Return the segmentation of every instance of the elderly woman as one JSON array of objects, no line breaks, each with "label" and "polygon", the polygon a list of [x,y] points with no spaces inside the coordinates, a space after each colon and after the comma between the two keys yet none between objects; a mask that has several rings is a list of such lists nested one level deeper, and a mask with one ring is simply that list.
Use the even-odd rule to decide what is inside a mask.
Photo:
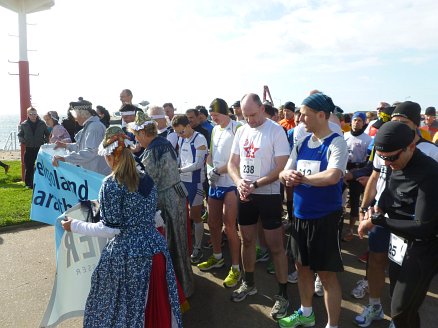
[{"label": "elderly woman", "polygon": [[58,123],[59,121],[59,117],[56,111],[49,111],[42,117],[45,121],[47,126],[51,128],[51,132],[49,138],[49,143],[55,143],[58,141],[69,143],[72,141],[68,132],[63,126]]},{"label": "elderly woman", "polygon": [[[134,159],[129,148],[132,143],[119,127],[110,127],[106,132],[104,140],[99,148],[99,152],[105,159],[112,172],[104,181],[99,193],[100,211],[101,221],[97,223],[85,222],[66,217],[62,223],[64,230],[87,235],[111,238],[102,251],[100,260],[91,278],[91,287],[86,304],[84,318],[84,327],[181,327],[182,325],[175,275],[165,240],[155,227],[155,217],[157,201],[157,190],[151,178],[147,175],[139,175]],[[156,279],[157,270],[161,279]]]},{"label": "elderly woman", "polygon": [[64,148],[70,152],[64,156],[55,155],[52,160],[52,163],[55,167],[58,166],[58,161],[64,161],[107,176],[111,171],[103,157],[97,156],[99,144],[102,142],[105,132],[105,127],[97,116],[93,116],[92,103],[85,100],[80,100],[79,102],[70,102],[71,113],[78,123],[78,124],[84,127],[75,135],[76,143],[67,143],[60,141],[56,141],[56,148]]},{"label": "elderly woman", "polygon": [[137,112],[135,121],[129,125],[137,140],[145,150],[141,158],[145,171],[154,181],[158,190],[158,206],[165,223],[166,237],[177,277],[182,286],[185,296],[189,297],[193,294],[194,288],[193,274],[190,262],[188,248],[186,194],[185,189],[181,183],[178,171],[177,156],[173,147],[166,139],[157,135],[157,123],[142,112]]}]

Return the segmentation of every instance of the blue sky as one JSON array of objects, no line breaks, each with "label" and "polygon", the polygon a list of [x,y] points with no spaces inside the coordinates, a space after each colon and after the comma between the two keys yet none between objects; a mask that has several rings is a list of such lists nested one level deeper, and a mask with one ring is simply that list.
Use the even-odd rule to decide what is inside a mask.
[{"label": "blue sky", "polygon": [[[436,76],[438,72],[438,2],[430,0],[384,2],[375,0],[340,1],[232,0],[213,1],[209,0],[117,1],[57,0],[54,7],[48,11],[27,15],[28,23],[37,24],[28,26],[28,48],[37,50],[28,53],[31,73],[39,73],[39,77],[31,77],[31,92],[33,101],[40,112],[55,110],[62,114],[66,111],[69,102],[81,96],[112,111],[119,109],[119,92],[128,87],[134,92],[134,103],[145,99],[155,104],[172,101],[181,111],[198,104],[208,105],[214,97],[224,98],[230,105],[248,91],[262,94],[263,86],[268,84],[276,106],[292,99],[298,106],[312,88],[322,90],[333,98],[334,102],[348,112],[374,109],[380,100],[390,102],[408,100],[417,101],[424,108],[438,105]],[[11,11],[0,8],[0,79],[3,97],[0,115],[19,111],[18,78],[7,74],[19,71],[16,65],[7,62],[18,58],[18,40],[7,34],[17,34],[17,15]]]}]

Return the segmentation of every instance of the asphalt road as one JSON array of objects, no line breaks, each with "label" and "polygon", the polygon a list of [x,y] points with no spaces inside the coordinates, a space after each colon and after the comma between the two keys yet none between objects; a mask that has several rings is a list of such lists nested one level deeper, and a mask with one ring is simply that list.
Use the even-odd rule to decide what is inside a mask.
[{"label": "asphalt road", "polygon": [[[0,229],[0,327],[39,327],[49,299],[55,274],[55,247],[53,227],[37,223],[32,223],[17,227]],[[191,310],[184,314],[184,326],[193,328],[216,327],[277,327],[277,323],[270,318],[269,313],[273,304],[272,297],[277,291],[277,285],[273,276],[266,273],[266,263],[258,263],[255,276],[258,293],[239,303],[230,302],[231,291],[221,285],[230,267],[224,267],[212,272],[203,273],[194,268],[196,280],[196,292],[190,300]],[[339,275],[342,287],[343,297],[340,327],[356,327],[353,323],[354,316],[361,312],[361,308],[367,301],[367,297],[360,301],[350,297],[350,291],[364,274],[365,265],[357,260],[356,255],[366,251],[366,242],[356,239],[348,243],[343,243],[343,257],[346,271]],[[435,278],[421,310],[422,326],[428,328],[437,327],[438,291],[438,279]],[[322,298],[314,297],[314,306],[317,322],[315,327],[326,327],[326,315]],[[292,308],[297,309],[300,303],[296,285],[289,284],[288,290]],[[59,327],[82,327],[82,317],[63,322]],[[385,313],[389,313],[388,280],[383,295]],[[389,327],[389,318],[385,315],[385,320],[373,323],[372,327]],[[231,263],[225,246],[224,252],[226,263]],[[205,255],[209,256],[209,251],[205,251]]]}]

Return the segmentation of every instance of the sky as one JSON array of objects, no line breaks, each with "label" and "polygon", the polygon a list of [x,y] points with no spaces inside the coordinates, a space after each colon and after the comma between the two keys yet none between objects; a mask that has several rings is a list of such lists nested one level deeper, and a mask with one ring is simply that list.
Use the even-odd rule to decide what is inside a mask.
[{"label": "sky", "polygon": [[[418,102],[424,111],[427,106],[438,106],[437,82],[438,64],[438,2],[434,0],[397,1],[363,0],[309,0],[163,0],[157,1],[69,0],[57,0],[50,10],[27,15],[30,73],[39,75],[30,77],[32,102],[40,114],[52,110],[65,115],[69,103],[80,96],[113,112],[120,108],[119,94],[124,88],[132,89],[135,103],[146,100],[153,104],[174,103],[180,113],[197,105],[208,106],[215,97],[224,98],[230,106],[247,92],[254,92],[262,96],[263,86],[268,85],[276,107],[290,100],[299,105],[312,89],[321,90],[346,112],[375,109],[379,101],[389,102],[409,100]],[[0,7],[0,80],[2,100],[0,115],[19,113],[19,91],[18,76],[8,74],[18,72],[18,65],[7,61],[18,61],[18,14]]]}]

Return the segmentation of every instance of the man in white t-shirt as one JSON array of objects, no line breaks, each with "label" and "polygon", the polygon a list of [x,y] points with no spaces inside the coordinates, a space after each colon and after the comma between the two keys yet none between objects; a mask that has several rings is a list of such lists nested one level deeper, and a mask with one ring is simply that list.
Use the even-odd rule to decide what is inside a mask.
[{"label": "man in white t-shirt", "polygon": [[224,266],[224,261],[221,248],[221,235],[222,225],[224,225],[230,251],[232,266],[228,275],[223,282],[223,285],[228,288],[235,287],[241,279],[241,274],[239,265],[240,261],[240,241],[238,236],[236,227],[237,213],[237,189],[235,184],[228,174],[227,165],[229,159],[234,138],[238,129],[241,125],[238,122],[231,120],[228,114],[228,105],[223,99],[217,98],[212,101],[210,108],[210,115],[212,119],[216,124],[212,130],[210,147],[210,151],[207,160],[207,174],[210,186],[208,192],[208,223],[213,251],[213,255],[204,262],[198,264],[198,268],[202,271],[208,271],[214,268],[219,268]]},{"label": "man in white t-shirt", "polygon": [[288,302],[287,291],[287,260],[283,243],[284,236],[281,219],[282,213],[282,204],[280,194],[280,183],[278,179],[278,174],[286,163],[289,152],[289,145],[283,129],[280,125],[266,118],[264,114],[264,107],[258,95],[254,94],[246,94],[241,101],[241,108],[247,124],[237,130],[228,164],[228,172],[233,180],[237,187],[240,199],[238,213],[238,222],[243,241],[242,250],[242,260],[244,272],[244,277],[241,286],[233,292],[232,299],[235,303],[243,300],[249,295],[253,295],[257,293],[254,280],[256,254],[257,222],[261,220],[267,245],[271,252],[275,267],[276,277],[279,284],[279,293],[274,297],[276,301],[270,315],[275,319],[279,319],[287,315]]}]

